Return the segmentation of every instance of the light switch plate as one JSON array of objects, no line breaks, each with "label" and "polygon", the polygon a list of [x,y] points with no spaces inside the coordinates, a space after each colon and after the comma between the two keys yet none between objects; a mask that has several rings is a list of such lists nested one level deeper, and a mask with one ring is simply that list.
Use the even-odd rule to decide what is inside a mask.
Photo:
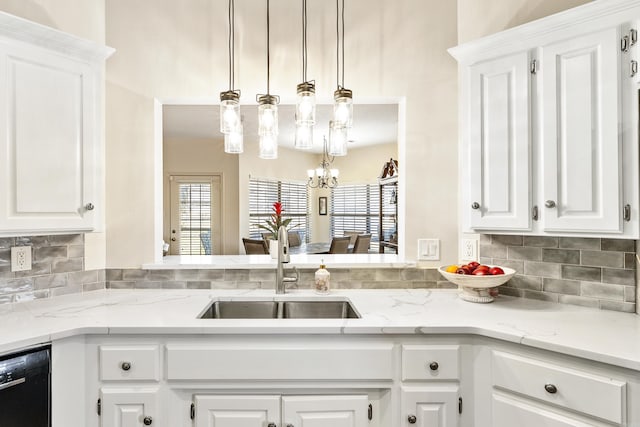
[{"label": "light switch plate", "polygon": [[418,260],[431,261],[435,261],[440,259],[440,243],[439,239],[418,239]]},{"label": "light switch plate", "polygon": [[13,272],[31,270],[32,266],[32,259],[31,246],[16,246],[11,248],[11,271]]}]

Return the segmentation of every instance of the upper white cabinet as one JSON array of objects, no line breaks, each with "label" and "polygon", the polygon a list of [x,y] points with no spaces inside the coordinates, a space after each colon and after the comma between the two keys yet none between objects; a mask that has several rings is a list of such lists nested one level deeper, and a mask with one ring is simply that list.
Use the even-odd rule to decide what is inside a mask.
[{"label": "upper white cabinet", "polygon": [[90,231],[101,227],[104,207],[103,203],[104,173],[103,113],[104,61],[112,50],[58,31],[6,14],[0,14],[0,154],[0,235],[32,234],[46,232]]},{"label": "upper white cabinet", "polygon": [[[608,2],[594,2],[451,49],[460,65],[460,153],[461,223],[464,231],[578,236],[639,238],[638,132],[638,81],[630,73],[638,50],[632,48],[631,20],[640,16],[640,2],[636,0],[612,0]],[[631,47],[626,51],[621,49],[625,35]]]},{"label": "upper white cabinet", "polygon": [[544,231],[609,232],[621,232],[623,219],[622,192],[622,153],[618,122],[620,116],[620,83],[621,77],[618,54],[619,38],[617,27],[541,47],[539,86],[540,141],[543,190],[544,210],[541,216]]},{"label": "upper white cabinet", "polygon": [[527,52],[519,52],[514,54],[472,65],[469,69],[469,140],[474,142],[466,153],[469,169],[469,177],[470,225],[476,229],[493,229],[497,227],[515,230],[530,230],[530,161],[529,80],[529,56]]}]

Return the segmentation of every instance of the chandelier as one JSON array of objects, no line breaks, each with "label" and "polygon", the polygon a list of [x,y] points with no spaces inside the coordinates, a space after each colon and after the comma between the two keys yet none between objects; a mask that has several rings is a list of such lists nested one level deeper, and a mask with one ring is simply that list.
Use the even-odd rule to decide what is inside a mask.
[{"label": "chandelier", "polygon": [[334,188],[338,186],[338,177],[339,173],[338,169],[330,167],[334,160],[334,157],[329,156],[327,146],[327,141],[324,137],[323,148],[323,157],[319,168],[315,169],[309,169],[307,172],[309,179],[306,185],[311,188]]}]

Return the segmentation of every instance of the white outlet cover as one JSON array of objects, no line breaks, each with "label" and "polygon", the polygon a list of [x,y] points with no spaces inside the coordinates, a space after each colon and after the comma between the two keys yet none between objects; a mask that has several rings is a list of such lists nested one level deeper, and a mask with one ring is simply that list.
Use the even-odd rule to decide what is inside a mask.
[{"label": "white outlet cover", "polygon": [[16,246],[11,248],[11,272],[23,271],[32,270],[32,257],[31,246]]},{"label": "white outlet cover", "polygon": [[461,249],[461,261],[477,261],[478,255],[478,240],[474,239],[463,239]]}]

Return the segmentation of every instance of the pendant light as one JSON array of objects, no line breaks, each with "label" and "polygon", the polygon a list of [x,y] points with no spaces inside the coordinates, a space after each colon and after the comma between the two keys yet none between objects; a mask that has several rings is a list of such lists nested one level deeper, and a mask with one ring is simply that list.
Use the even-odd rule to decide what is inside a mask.
[{"label": "pendant light", "polygon": [[[344,28],[344,0],[336,0],[336,35],[337,55],[336,59],[337,65],[337,89],[334,93],[334,99],[333,122],[336,127],[348,128],[352,127],[353,115],[352,92],[351,90],[344,88],[344,39],[345,35]],[[342,32],[342,37],[339,36]]]},{"label": "pendant light", "polygon": [[294,143],[294,147],[298,149],[311,149],[313,145],[313,126],[315,123],[316,103],[315,96],[315,82],[307,80],[307,0],[302,0],[302,73],[303,82],[297,85],[297,98],[295,115],[296,131]]},{"label": "pendant light", "polygon": [[259,127],[258,131],[259,137],[259,157],[263,159],[276,159],[278,150],[277,144],[278,130],[278,109],[279,97],[270,94],[270,0],[266,0],[267,55],[267,93],[263,95],[257,95],[258,109],[258,117]]},{"label": "pendant light", "polygon": [[336,126],[335,122],[330,121],[329,126],[329,155],[334,156],[343,156],[347,155],[348,128],[340,126]]},{"label": "pendant light", "polygon": [[228,50],[229,60],[229,90],[220,93],[220,130],[225,136],[225,152],[238,154],[243,152],[243,134],[240,110],[240,91],[234,89],[234,71],[235,51],[234,47],[235,41],[235,0],[229,0],[228,6],[229,42]]}]

